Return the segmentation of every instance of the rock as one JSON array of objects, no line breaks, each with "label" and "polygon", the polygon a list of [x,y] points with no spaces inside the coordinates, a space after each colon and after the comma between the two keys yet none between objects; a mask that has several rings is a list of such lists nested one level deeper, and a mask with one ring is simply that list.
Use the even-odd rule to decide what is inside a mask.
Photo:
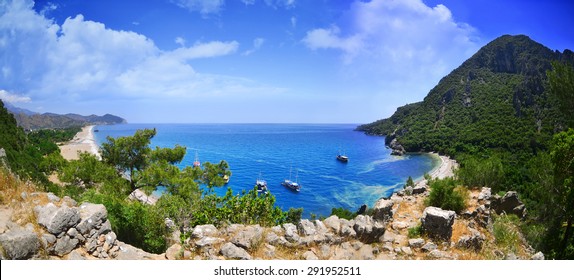
[{"label": "rock", "polygon": [[227,260],[228,259],[251,260],[251,256],[242,248],[238,247],[232,243],[231,242],[227,242],[222,246],[220,250],[220,254],[224,256]]},{"label": "rock", "polygon": [[514,253],[510,252],[510,254],[509,252],[505,259],[508,260],[518,260],[518,258]]},{"label": "rock", "polygon": [[411,248],[422,248],[425,243],[424,239],[420,238],[415,238],[417,239],[410,239],[409,238],[408,243]]},{"label": "rock", "polygon": [[[84,202],[79,207],[80,210],[79,213],[81,220],[76,227],[79,232],[83,235],[90,233],[92,229],[96,230],[101,228],[103,224],[107,221],[107,210],[103,204],[95,204]],[[111,224],[109,228],[111,231]]]},{"label": "rock", "polygon": [[263,236],[263,229],[258,225],[254,226],[248,226],[244,229],[238,232],[230,241],[235,245],[248,250],[252,249],[261,243]]},{"label": "rock", "polygon": [[543,253],[542,252],[538,252],[532,256],[531,259],[532,260],[544,260],[545,258]]},{"label": "rock", "polygon": [[303,253],[302,257],[306,260],[319,260],[319,258],[311,251],[305,251],[307,252]]},{"label": "rock", "polygon": [[60,200],[60,198],[52,193],[50,192],[51,193],[47,193],[47,197],[50,202],[59,202]]},{"label": "rock", "polygon": [[61,233],[67,231],[71,227],[76,226],[80,220],[80,214],[76,208],[70,208],[65,205],[59,208],[49,202],[46,206],[38,206],[33,209],[36,214],[38,223],[43,226],[51,233],[55,235],[59,235]]},{"label": "rock", "polygon": [[86,260],[86,257],[82,255],[80,249],[76,249],[69,253],[66,258],[68,260]]},{"label": "rock", "polygon": [[329,257],[331,254],[331,247],[329,245],[325,244],[324,244],[320,246],[319,251],[321,257],[325,259]]},{"label": "rock", "polygon": [[359,215],[363,215],[367,212],[368,206],[365,204],[364,204],[358,209],[357,214]]},{"label": "rock", "polygon": [[430,206],[424,210],[423,215],[421,219],[422,227],[425,233],[434,238],[442,240],[450,240],[452,233],[452,227],[454,223],[455,216],[455,212],[451,211],[443,210],[439,208]]},{"label": "rock", "polygon": [[485,236],[476,230],[472,229],[470,229],[471,233],[470,235],[465,235],[460,237],[455,246],[459,248],[471,249],[478,252],[482,249],[482,246],[485,240]]},{"label": "rock", "polygon": [[419,186],[414,187],[412,190],[412,194],[414,195],[418,194],[422,194],[426,192],[427,188],[424,186],[419,185]]},{"label": "rock", "polygon": [[314,223],[317,234],[325,234],[329,231],[328,230],[324,223],[320,220],[314,220]]},{"label": "rock", "polygon": [[498,196],[494,196],[494,199],[492,200],[491,207],[497,214],[505,213],[508,214],[515,214],[520,218],[524,218],[525,214],[525,208],[524,204],[520,201],[516,192],[514,191],[509,191],[501,198]]},{"label": "rock", "polygon": [[393,225],[391,225],[394,230],[401,230],[406,228],[410,226],[409,225],[407,222],[400,221],[396,221],[391,224]]},{"label": "rock", "polygon": [[27,192],[22,192],[20,196],[22,200],[26,200],[28,197],[28,196]]},{"label": "rock", "polygon": [[291,223],[282,224],[285,231],[285,237],[288,241],[293,242],[300,242],[300,237],[297,232],[297,227]]},{"label": "rock", "polygon": [[357,258],[361,260],[371,260],[375,259],[375,257],[373,253],[373,247],[369,244],[365,244],[359,248],[356,254],[357,254]]},{"label": "rock", "polygon": [[485,228],[487,228],[491,223],[491,217],[490,210],[484,205],[480,205],[476,210],[477,214],[475,218],[479,225]]},{"label": "rock", "polygon": [[403,146],[398,142],[396,138],[393,138],[388,147],[392,149],[391,155],[402,156],[406,153],[406,152]]},{"label": "rock", "polygon": [[148,196],[145,192],[140,189],[137,189],[130,193],[131,194],[127,197],[131,200],[135,200],[140,202],[144,204],[153,205],[157,202],[157,198],[156,198],[153,196]]},{"label": "rock", "polygon": [[395,241],[396,235],[390,231],[385,231],[385,232],[381,238],[380,241],[383,242],[389,242],[391,243]]},{"label": "rock", "polygon": [[438,247],[437,245],[432,242],[428,242],[421,248],[422,250],[422,251],[426,252],[430,252],[437,249]]},{"label": "rock", "polygon": [[351,247],[349,242],[345,242],[340,245],[341,246],[336,246],[333,251],[331,257],[328,259],[337,260],[350,260],[354,258],[354,254],[355,250]]},{"label": "rock", "polygon": [[432,258],[433,259],[455,259],[453,256],[446,252],[435,249],[428,253],[428,257]]},{"label": "rock", "polygon": [[354,224],[354,221],[349,221],[345,219],[340,219],[340,234],[341,236],[353,238],[356,237],[356,232],[353,228]]},{"label": "rock", "polygon": [[196,247],[200,248],[212,246],[216,244],[223,243],[225,240],[221,238],[206,236],[205,236],[200,239],[195,241],[194,243]]},{"label": "rock", "polygon": [[213,237],[218,235],[218,231],[216,227],[211,224],[207,224],[209,225],[199,225],[194,228],[191,235],[192,238],[203,238],[204,236],[208,236]]},{"label": "rock", "polygon": [[79,242],[79,240],[74,238],[70,238],[68,235],[65,235],[57,240],[53,250],[55,254],[61,257],[62,256],[66,255],[76,248]]},{"label": "rock", "polygon": [[491,188],[483,187],[477,198],[479,202],[485,202],[490,200],[491,198]]},{"label": "rock", "polygon": [[27,259],[33,257],[37,253],[40,248],[40,241],[35,233],[31,231],[20,229],[14,229],[0,235],[0,244],[4,252],[4,257],[8,259]]},{"label": "rock", "polygon": [[73,199],[68,196],[64,196],[62,199],[63,202],[61,203],[67,205],[69,207],[75,207],[77,206],[77,202]]},{"label": "rock", "polygon": [[401,248],[401,252],[408,256],[413,255],[413,252],[411,248],[406,246],[402,247]]},{"label": "rock", "polygon": [[117,238],[116,234],[112,231],[105,235],[105,242],[111,245],[113,245],[117,239]]},{"label": "rock", "polygon": [[56,236],[53,235],[48,233],[46,233],[42,235],[41,240],[42,244],[45,249],[50,249],[55,243],[57,241]]},{"label": "rock", "polygon": [[322,221],[326,227],[332,231],[337,234],[341,232],[340,231],[341,225],[340,220],[337,216],[333,215]]},{"label": "rock", "polygon": [[266,242],[270,244],[275,245],[279,244],[279,240],[280,240],[279,236],[273,231],[272,231],[268,233],[267,234],[265,238]]},{"label": "rock", "polygon": [[181,259],[181,253],[180,253],[182,248],[181,245],[177,244],[175,244],[171,246],[166,250],[165,255],[168,260],[174,260]]},{"label": "rock", "polygon": [[117,254],[115,259],[122,260],[166,260],[165,256],[153,254],[144,251],[140,249],[124,243],[117,241],[119,249],[115,253]]},{"label": "rock", "polygon": [[379,199],[375,204],[374,208],[373,209],[373,219],[378,220],[376,221],[386,222],[392,219],[393,215],[392,207],[394,206],[394,201],[389,199]]},{"label": "rock", "polygon": [[263,251],[264,256],[270,259],[271,259],[275,258],[276,254],[276,247],[265,243]]},{"label": "rock", "polygon": [[302,219],[298,224],[299,233],[303,236],[311,236],[317,233],[315,226],[312,222],[307,219]]},{"label": "rock", "polygon": [[371,243],[375,242],[384,234],[385,230],[384,224],[372,219],[370,216],[358,215],[354,220],[354,224],[353,229],[354,229],[359,240],[365,243]]}]

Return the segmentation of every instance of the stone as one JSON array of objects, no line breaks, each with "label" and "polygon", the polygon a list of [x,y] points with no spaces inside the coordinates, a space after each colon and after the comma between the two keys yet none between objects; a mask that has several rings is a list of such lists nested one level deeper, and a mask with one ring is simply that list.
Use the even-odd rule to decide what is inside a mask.
[{"label": "stone", "polygon": [[488,201],[491,199],[491,188],[485,187],[483,187],[477,198],[479,202],[483,202]]},{"label": "stone", "polygon": [[26,200],[28,197],[28,196],[27,192],[22,192],[20,196],[22,200]]},{"label": "stone", "polygon": [[464,235],[460,237],[455,246],[459,248],[470,249],[471,249],[477,252],[480,251],[485,240],[485,236],[478,231],[473,229],[470,229],[471,232],[470,235]]},{"label": "stone", "polygon": [[355,238],[356,236],[356,232],[353,228],[354,224],[354,221],[349,221],[345,219],[339,219],[340,225],[340,235],[346,237]]},{"label": "stone", "polygon": [[72,238],[75,238],[78,234],[78,230],[77,232],[76,228],[73,228],[73,227],[69,229],[68,230],[66,234]]},{"label": "stone", "polygon": [[319,259],[316,255],[316,254],[311,251],[307,251],[302,255],[303,259],[308,260],[319,260]]},{"label": "stone", "polygon": [[422,246],[426,244],[425,243],[424,239],[420,238],[415,238],[417,239],[410,239],[409,238],[408,243],[411,248],[419,248],[424,247]]},{"label": "stone", "polygon": [[263,238],[263,228],[258,225],[254,226],[248,226],[238,232],[230,241],[237,246],[245,249],[250,250],[260,244]]},{"label": "stone", "polygon": [[358,215],[354,220],[354,224],[353,228],[355,231],[358,239],[366,244],[376,242],[384,234],[385,230],[384,224],[379,222],[380,221],[374,220],[370,216]]},{"label": "stone", "polygon": [[280,239],[278,235],[273,231],[272,231],[266,234],[265,241],[270,244],[275,245],[279,244],[279,239]]},{"label": "stone", "polygon": [[410,226],[409,225],[407,222],[399,221],[394,221],[391,226],[395,230],[401,230],[406,228]]},{"label": "stone", "polygon": [[362,205],[361,205],[357,212],[358,215],[363,215],[367,212],[368,208],[369,207],[365,204],[364,204]]},{"label": "stone", "polygon": [[86,260],[86,257],[84,257],[79,249],[75,249],[68,254],[66,258],[68,260]]},{"label": "stone", "polygon": [[425,233],[427,233],[430,237],[442,240],[450,240],[452,233],[452,227],[454,223],[455,215],[455,211],[449,211],[440,209],[440,208],[430,206],[424,209],[423,215],[421,219],[422,227]]},{"label": "stone", "polygon": [[327,228],[337,234],[340,233],[341,224],[340,221],[339,217],[333,215],[323,220],[323,222]]},{"label": "stone", "polygon": [[264,256],[270,259],[271,259],[275,258],[276,254],[276,247],[269,244],[264,244],[264,247],[263,252]]},{"label": "stone", "polygon": [[531,260],[544,260],[545,258],[543,253],[541,252],[537,252],[536,254],[532,255]]},{"label": "stone", "polygon": [[75,249],[79,242],[79,240],[74,238],[71,238],[67,235],[65,235],[57,240],[53,250],[55,254],[61,257],[71,252],[71,251]]},{"label": "stone", "polygon": [[357,251],[357,258],[361,260],[371,260],[375,259],[375,256],[373,252],[374,251],[372,246],[369,244],[363,244]]},{"label": "stone", "polygon": [[109,245],[113,245],[117,239],[117,238],[116,234],[112,231],[105,235],[105,242],[111,244]]},{"label": "stone", "polygon": [[62,199],[62,203],[68,206],[69,207],[75,207],[77,206],[77,202],[73,199],[68,196],[64,196]]},{"label": "stone", "polygon": [[324,223],[320,220],[314,220],[314,223],[317,234],[325,234],[329,231],[328,230]]},{"label": "stone", "polygon": [[50,202],[59,202],[60,200],[60,198],[52,193],[50,192],[51,193],[47,193],[47,197]]},{"label": "stone", "polygon": [[180,253],[182,248],[181,245],[177,244],[175,244],[171,246],[166,250],[165,255],[168,260],[176,260],[181,258],[181,254]]},{"label": "stone", "polygon": [[375,204],[373,208],[373,219],[378,220],[376,221],[386,222],[392,219],[393,217],[393,213],[392,208],[394,205],[394,201],[390,199],[379,199]]},{"label": "stone", "polygon": [[431,251],[430,251],[427,256],[433,259],[455,259],[453,256],[446,252],[436,249]]},{"label": "stone", "polygon": [[401,247],[401,252],[404,253],[404,254],[409,256],[414,254],[411,248],[410,247],[404,246],[405,247]]},{"label": "stone", "polygon": [[303,236],[311,236],[315,234],[316,234],[317,231],[314,224],[309,220],[307,219],[301,219],[298,224],[299,233]]},{"label": "stone", "polygon": [[49,202],[46,206],[36,206],[34,209],[37,218],[38,224],[43,226],[51,233],[55,235],[59,235],[61,233],[67,231],[71,227],[76,226],[80,220],[80,214],[76,208],[72,208],[65,206],[65,205],[59,208]]},{"label": "stone", "polygon": [[193,230],[191,236],[193,238],[197,238],[199,239],[205,237],[203,236],[208,236],[213,237],[218,235],[218,231],[216,227],[211,224],[207,224],[209,225],[199,225],[193,228]]},{"label": "stone", "polygon": [[285,237],[288,241],[293,242],[300,242],[300,237],[297,232],[297,227],[291,223],[282,224],[285,231]]},{"label": "stone", "polygon": [[319,249],[320,256],[323,258],[328,258],[331,254],[331,247],[329,245],[325,244],[324,244],[320,246]]},{"label": "stone", "polygon": [[211,246],[224,242],[225,240],[221,238],[206,236],[205,236],[200,239],[195,241],[194,243],[196,247],[201,248]]},{"label": "stone", "polygon": [[417,186],[412,189],[412,193],[413,195],[422,194],[426,192],[427,188],[424,186],[418,185],[420,186]]},{"label": "stone", "polygon": [[251,256],[242,248],[238,247],[232,243],[231,242],[227,242],[222,246],[219,253],[227,259],[229,259],[250,260]]},{"label": "stone", "polygon": [[53,235],[48,233],[44,233],[46,234],[42,234],[41,241],[43,245],[44,248],[47,249],[51,248],[55,243],[57,241],[56,236]]},{"label": "stone", "polygon": [[430,252],[434,250],[438,249],[438,246],[432,242],[428,242],[423,246],[421,247],[422,251],[426,252]]},{"label": "stone", "polygon": [[[84,202],[79,207],[80,210],[79,213],[81,220],[76,228],[82,235],[91,234],[91,230],[94,229],[96,230],[101,228],[103,224],[107,221],[107,210],[103,204],[96,204]],[[109,225],[109,229],[111,232],[111,225]]]},{"label": "stone", "polygon": [[8,259],[14,259],[12,260],[23,259],[28,259],[36,255],[41,246],[38,237],[35,232],[30,231],[21,229],[14,229],[0,235],[0,244],[4,252],[4,257]]},{"label": "stone", "polygon": [[509,191],[501,198],[498,196],[494,196],[494,199],[492,200],[491,207],[497,214],[505,213],[508,214],[514,214],[521,218],[525,217],[525,208],[524,204],[520,201],[516,192],[514,191]]},{"label": "stone", "polygon": [[165,256],[153,254],[144,251],[140,249],[124,243],[117,241],[119,249],[114,253],[118,255],[116,255],[115,259],[120,260],[166,260]]},{"label": "stone", "polygon": [[381,238],[380,241],[383,242],[391,242],[391,243],[395,241],[396,235],[390,231],[385,231],[385,232]]}]

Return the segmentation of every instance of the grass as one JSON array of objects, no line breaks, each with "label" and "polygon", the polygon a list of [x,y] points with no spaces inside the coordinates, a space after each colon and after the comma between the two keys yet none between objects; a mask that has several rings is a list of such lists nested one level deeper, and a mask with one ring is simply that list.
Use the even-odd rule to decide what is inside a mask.
[{"label": "grass", "polygon": [[493,234],[495,239],[495,243],[499,249],[503,251],[508,254],[509,253],[519,254],[521,251],[521,247],[522,241],[520,232],[520,227],[521,223],[518,217],[514,215],[501,215],[499,216],[495,216],[493,226]]}]

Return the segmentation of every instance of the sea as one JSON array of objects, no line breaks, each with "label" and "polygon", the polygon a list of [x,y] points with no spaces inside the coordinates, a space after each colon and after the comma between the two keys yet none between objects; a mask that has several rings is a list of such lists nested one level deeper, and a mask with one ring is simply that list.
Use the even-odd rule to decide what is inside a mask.
[{"label": "sea", "polygon": [[[173,147],[177,144],[186,147],[187,153],[179,167],[192,166],[196,156],[200,162],[217,163],[222,160],[228,161],[232,175],[228,184],[215,190],[222,196],[229,187],[236,193],[252,189],[258,177],[267,181],[269,191],[276,197],[276,205],[285,210],[302,207],[304,217],[317,216],[329,216],[333,208],[342,207],[355,212],[365,203],[370,209],[379,198],[391,196],[393,192],[402,189],[409,175],[416,180],[438,166],[440,160],[428,154],[410,154],[402,157],[392,156],[390,149],[385,146],[384,137],[367,135],[355,130],[356,124],[120,124],[96,126],[94,134],[96,142],[100,145],[106,141],[106,137],[132,136],[138,129],[155,128],[158,132],[151,142],[151,147]],[[297,180],[301,186],[300,192],[296,192],[280,184],[285,179]],[[350,160],[346,163],[340,162],[335,157],[340,153],[347,155]],[[153,195],[160,196],[165,189],[159,188]]]}]

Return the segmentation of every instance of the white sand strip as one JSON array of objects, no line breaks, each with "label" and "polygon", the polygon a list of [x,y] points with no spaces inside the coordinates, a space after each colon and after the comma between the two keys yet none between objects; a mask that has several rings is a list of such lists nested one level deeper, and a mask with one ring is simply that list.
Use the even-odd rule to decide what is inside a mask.
[{"label": "white sand strip", "polygon": [[79,158],[78,153],[81,152],[87,152],[95,155],[98,159],[102,159],[99,153],[99,148],[95,141],[93,131],[94,125],[92,125],[83,127],[81,131],[76,134],[73,139],[60,147],[61,155],[67,160],[76,160]]}]

